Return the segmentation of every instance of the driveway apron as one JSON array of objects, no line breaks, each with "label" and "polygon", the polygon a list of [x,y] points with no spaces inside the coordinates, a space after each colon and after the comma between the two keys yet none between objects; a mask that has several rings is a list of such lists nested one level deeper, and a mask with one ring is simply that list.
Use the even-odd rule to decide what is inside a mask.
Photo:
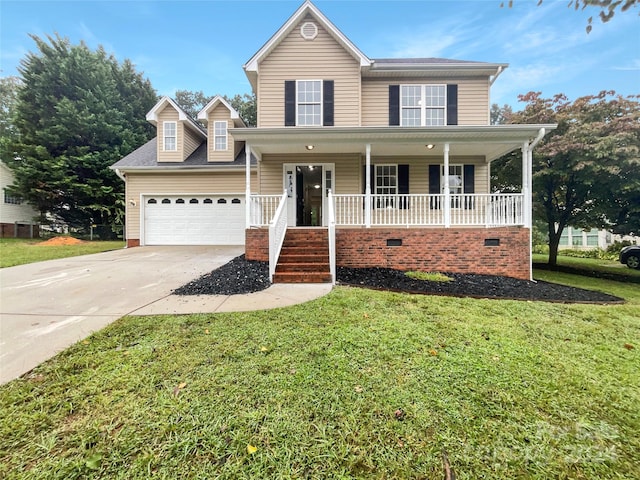
[{"label": "driveway apron", "polygon": [[226,263],[244,252],[243,246],[169,246],[153,247],[147,246],[23,265],[0,270],[0,385],[29,371],[62,350],[121,317],[169,296],[172,290]]}]

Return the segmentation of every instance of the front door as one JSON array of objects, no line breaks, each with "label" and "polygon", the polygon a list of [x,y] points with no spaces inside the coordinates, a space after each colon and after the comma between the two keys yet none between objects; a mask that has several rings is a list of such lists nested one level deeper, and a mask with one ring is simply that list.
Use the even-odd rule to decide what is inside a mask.
[{"label": "front door", "polygon": [[288,210],[289,226],[321,226],[326,225],[325,212],[327,193],[333,186],[333,164],[285,164],[284,169],[284,182],[288,195]]}]

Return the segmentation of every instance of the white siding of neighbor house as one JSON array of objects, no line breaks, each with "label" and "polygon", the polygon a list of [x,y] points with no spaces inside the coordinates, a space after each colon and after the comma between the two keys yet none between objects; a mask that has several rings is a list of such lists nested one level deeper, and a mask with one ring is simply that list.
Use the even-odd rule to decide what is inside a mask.
[{"label": "white siding of neighbor house", "polygon": [[6,203],[4,202],[5,198],[4,192],[7,187],[12,184],[14,180],[14,176],[11,170],[4,163],[0,162],[0,223],[13,223],[17,222],[22,223],[29,223],[35,220],[38,215],[38,212],[25,202],[18,204]]}]

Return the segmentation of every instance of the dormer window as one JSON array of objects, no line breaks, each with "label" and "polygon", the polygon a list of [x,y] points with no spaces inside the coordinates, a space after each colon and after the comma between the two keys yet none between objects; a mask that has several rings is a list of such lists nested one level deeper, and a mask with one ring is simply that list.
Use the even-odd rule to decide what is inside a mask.
[{"label": "dormer window", "polygon": [[227,151],[227,121],[214,121],[214,151]]},{"label": "dormer window", "polygon": [[177,122],[173,121],[167,121],[163,123],[163,143],[164,151],[177,151]]}]

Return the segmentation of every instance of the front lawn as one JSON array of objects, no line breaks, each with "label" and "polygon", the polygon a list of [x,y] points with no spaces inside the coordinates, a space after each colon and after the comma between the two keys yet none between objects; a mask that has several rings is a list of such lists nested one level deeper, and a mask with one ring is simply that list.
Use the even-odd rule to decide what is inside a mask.
[{"label": "front lawn", "polygon": [[[631,269],[622,264],[617,260],[609,260],[590,258],[585,258],[566,256],[560,252],[557,258],[557,264],[561,267],[567,267],[586,272],[597,272],[634,278],[640,280],[640,270]],[[537,264],[544,264],[548,263],[548,255],[544,254],[533,254],[533,262]]]},{"label": "front lawn", "polygon": [[[444,479],[443,451],[459,479],[640,479],[640,290],[636,285],[596,280],[599,289],[628,299],[625,305],[598,306],[420,296],[338,287],[326,297],[303,305],[279,310],[233,314],[127,317],[64,352],[26,376],[0,388],[0,478],[80,479],[214,478],[229,479],[324,478]],[[583,287],[591,280],[543,271],[546,281],[558,278]]]},{"label": "front lawn", "polygon": [[44,240],[36,239],[25,239],[3,238],[0,241],[0,268],[8,267],[42,261],[103,252],[104,251],[119,249],[124,247],[124,241],[88,241],[75,245],[41,245]]}]

